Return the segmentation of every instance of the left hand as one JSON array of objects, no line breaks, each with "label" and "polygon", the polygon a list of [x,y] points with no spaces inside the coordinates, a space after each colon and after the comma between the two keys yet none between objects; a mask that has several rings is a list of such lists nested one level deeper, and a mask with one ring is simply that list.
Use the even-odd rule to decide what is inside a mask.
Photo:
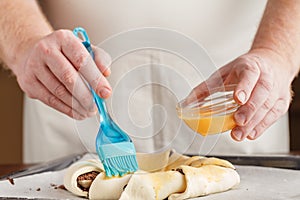
[{"label": "left hand", "polygon": [[237,84],[233,95],[236,102],[241,105],[234,115],[237,126],[231,131],[232,138],[238,141],[241,141],[246,138],[253,140],[257,138],[270,126],[283,115],[287,112],[291,99],[291,83],[294,77],[290,70],[289,61],[285,59],[275,52],[268,49],[254,49],[222,67],[214,73],[204,82],[193,89],[188,98],[191,101],[196,98],[203,98],[209,95],[209,88],[232,84]]}]

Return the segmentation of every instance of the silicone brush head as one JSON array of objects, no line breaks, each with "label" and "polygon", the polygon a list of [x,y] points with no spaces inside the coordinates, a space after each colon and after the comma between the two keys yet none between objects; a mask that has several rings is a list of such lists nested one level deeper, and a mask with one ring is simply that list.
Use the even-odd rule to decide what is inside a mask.
[{"label": "silicone brush head", "polygon": [[132,173],[138,170],[138,166],[136,158],[136,153],[134,149],[134,146],[132,142],[122,142],[120,143],[112,144],[100,145],[98,149],[97,148],[97,152],[100,158],[105,170],[106,176],[110,177],[115,176],[122,176],[129,173]]}]

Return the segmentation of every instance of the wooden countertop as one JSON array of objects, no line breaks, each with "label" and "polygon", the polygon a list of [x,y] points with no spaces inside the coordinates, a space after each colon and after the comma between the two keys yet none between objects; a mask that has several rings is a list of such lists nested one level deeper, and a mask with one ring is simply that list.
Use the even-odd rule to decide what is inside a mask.
[{"label": "wooden countertop", "polygon": [[3,175],[11,173],[17,171],[21,170],[34,165],[35,164],[1,164],[0,167],[0,176],[4,176]]}]

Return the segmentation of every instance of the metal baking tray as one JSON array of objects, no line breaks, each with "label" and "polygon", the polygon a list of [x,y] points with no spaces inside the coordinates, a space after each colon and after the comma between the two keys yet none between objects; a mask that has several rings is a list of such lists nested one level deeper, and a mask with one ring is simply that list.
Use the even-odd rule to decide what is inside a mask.
[{"label": "metal baking tray", "polygon": [[[209,155],[206,157],[215,157],[227,160],[235,165],[243,165],[260,166],[269,167],[282,168],[287,169],[300,170],[300,156],[291,155],[275,156],[236,156]],[[76,155],[72,155],[55,160],[48,162],[36,165],[5,175],[0,177],[0,180],[4,180],[9,177],[13,178],[40,173],[48,171],[55,171],[63,169],[67,167],[81,158],[84,154],[78,154]],[[192,154],[188,156],[193,156]]]},{"label": "metal baking tray", "polygon": [[1,180],[5,180],[8,178],[12,178],[12,179],[24,176],[26,176],[41,173],[49,171],[57,171],[66,168],[81,158],[85,154],[75,154],[71,155],[60,158],[50,161],[39,164],[34,165],[30,167],[25,168],[21,170],[17,171],[1,176],[0,177],[0,182]]},{"label": "metal baking tray", "polygon": [[231,156],[213,155],[209,155],[206,157],[215,157],[227,160],[233,164],[236,165],[245,165],[258,166],[269,167],[282,168],[287,169],[300,170],[300,156],[298,155],[271,155],[265,156],[267,155],[247,156]]}]

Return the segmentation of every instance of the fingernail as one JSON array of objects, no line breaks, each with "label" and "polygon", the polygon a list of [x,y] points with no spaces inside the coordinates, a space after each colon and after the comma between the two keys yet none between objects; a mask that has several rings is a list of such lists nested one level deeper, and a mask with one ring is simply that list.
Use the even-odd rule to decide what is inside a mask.
[{"label": "fingernail", "polygon": [[106,73],[111,74],[111,70],[112,69],[108,68],[106,69]]},{"label": "fingernail", "polygon": [[252,131],[249,135],[250,138],[253,139],[254,139],[256,135],[256,131],[254,130],[252,130]]},{"label": "fingernail", "polygon": [[241,131],[237,129],[233,131],[233,135],[236,137],[234,138],[240,141],[242,139],[242,135],[243,135],[242,131]]},{"label": "fingernail", "polygon": [[239,101],[242,103],[245,103],[246,99],[246,93],[243,91],[239,91],[241,92],[238,92],[237,96]]},{"label": "fingernail", "polygon": [[105,77],[108,77],[111,73],[111,72],[110,68],[108,68],[103,72],[105,73],[103,73]]},{"label": "fingernail", "polygon": [[108,98],[110,96],[111,90],[108,89],[108,88],[104,88],[100,90],[100,94],[101,98]]},{"label": "fingernail", "polygon": [[234,117],[235,117],[235,120],[238,125],[241,126],[245,125],[246,120],[246,116],[242,113],[238,113],[240,112],[236,113]]}]

